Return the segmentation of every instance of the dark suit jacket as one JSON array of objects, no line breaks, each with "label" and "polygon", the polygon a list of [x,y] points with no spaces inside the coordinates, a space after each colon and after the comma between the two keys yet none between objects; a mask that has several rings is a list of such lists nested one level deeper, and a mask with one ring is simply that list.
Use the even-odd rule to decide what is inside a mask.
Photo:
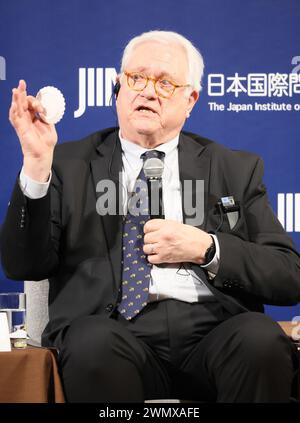
[{"label": "dark suit jacket", "polygon": [[[1,234],[1,252],[3,267],[8,278],[20,280],[38,280],[49,278],[50,283],[49,304],[50,321],[43,335],[43,344],[59,346],[64,329],[73,320],[81,316],[95,314],[111,315],[118,300],[121,272],[122,216],[99,216],[96,210],[97,193],[96,188],[98,182],[104,179],[112,179],[117,185],[118,175],[122,168],[121,145],[115,127],[91,135],[80,141],[61,144],[56,146],[50,190],[44,198],[36,200],[26,199],[16,182]],[[252,154],[228,149],[216,143],[194,134],[182,132],[178,141],[180,180],[205,180],[205,216],[203,224],[199,227],[207,231],[214,231],[221,221],[216,205],[221,197],[232,195],[240,204],[240,219],[231,231],[226,217],[218,234],[220,249],[220,266],[216,278],[206,283],[230,313],[235,314],[248,310],[263,311],[263,303],[279,305],[292,305],[300,301],[300,259],[293,244],[274,215],[268,202],[265,187],[262,182],[263,166],[261,159]],[[199,265],[192,265],[200,277],[205,278],[205,273]]]}]

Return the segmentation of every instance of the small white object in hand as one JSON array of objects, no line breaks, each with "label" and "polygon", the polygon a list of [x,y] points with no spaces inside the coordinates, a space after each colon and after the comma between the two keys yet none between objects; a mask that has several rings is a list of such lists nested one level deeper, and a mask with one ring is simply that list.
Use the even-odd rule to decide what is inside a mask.
[{"label": "small white object in hand", "polygon": [[45,113],[39,113],[40,118],[45,122],[49,124],[55,124],[59,122],[62,118],[64,114],[65,110],[65,99],[63,95],[60,90],[55,87],[51,86],[46,86],[39,90],[36,97],[40,102],[45,109]]}]

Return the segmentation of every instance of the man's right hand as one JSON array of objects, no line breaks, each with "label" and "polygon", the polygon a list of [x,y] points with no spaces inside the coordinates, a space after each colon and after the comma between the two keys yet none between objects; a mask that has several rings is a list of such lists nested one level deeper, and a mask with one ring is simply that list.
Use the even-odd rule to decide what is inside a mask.
[{"label": "man's right hand", "polygon": [[36,181],[41,182],[46,182],[49,177],[52,165],[54,148],[57,142],[57,133],[54,125],[46,124],[37,117],[37,113],[42,113],[44,110],[40,102],[34,96],[27,96],[26,88],[26,84],[24,80],[20,80],[18,87],[13,89],[12,102],[9,113],[9,119],[17,134],[21,145],[24,159],[23,166],[25,174]]}]

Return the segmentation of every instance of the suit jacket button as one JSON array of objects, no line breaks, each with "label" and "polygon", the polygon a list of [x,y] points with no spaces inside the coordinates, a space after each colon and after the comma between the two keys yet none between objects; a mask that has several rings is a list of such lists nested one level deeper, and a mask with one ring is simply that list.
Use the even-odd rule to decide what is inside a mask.
[{"label": "suit jacket button", "polygon": [[109,304],[105,307],[105,311],[107,312],[111,312],[113,309],[113,304]]}]

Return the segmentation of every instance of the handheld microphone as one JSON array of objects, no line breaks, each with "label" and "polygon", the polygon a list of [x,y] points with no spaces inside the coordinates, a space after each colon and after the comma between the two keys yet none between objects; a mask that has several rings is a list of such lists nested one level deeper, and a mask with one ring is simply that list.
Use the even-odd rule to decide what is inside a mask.
[{"label": "handheld microphone", "polygon": [[164,219],[163,201],[162,194],[162,175],[164,167],[164,164],[162,160],[158,158],[149,158],[145,160],[143,167],[144,173],[147,179],[148,190],[149,206],[149,214],[151,220],[157,218]]}]

